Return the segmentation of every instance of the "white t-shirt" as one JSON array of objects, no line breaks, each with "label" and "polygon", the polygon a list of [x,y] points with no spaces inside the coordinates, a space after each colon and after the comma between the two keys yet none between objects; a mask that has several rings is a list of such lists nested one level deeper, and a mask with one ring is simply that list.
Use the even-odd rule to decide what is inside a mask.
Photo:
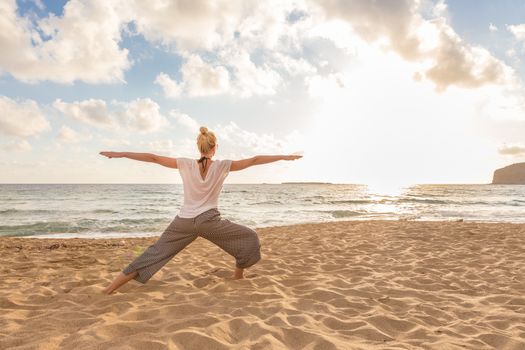
[{"label": "white t-shirt", "polygon": [[188,218],[192,218],[210,209],[218,207],[218,198],[222,188],[223,183],[229,172],[232,160],[215,160],[209,165],[204,181],[202,178],[197,160],[188,158],[177,158],[177,166],[183,182],[184,198],[184,203],[180,210],[179,217]]}]

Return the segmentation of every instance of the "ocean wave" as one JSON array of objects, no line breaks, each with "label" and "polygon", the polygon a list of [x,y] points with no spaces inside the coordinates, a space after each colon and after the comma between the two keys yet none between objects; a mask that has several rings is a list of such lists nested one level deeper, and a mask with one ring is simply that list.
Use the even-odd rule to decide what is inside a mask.
[{"label": "ocean wave", "polygon": [[361,211],[341,210],[336,210],[332,211],[327,211],[333,216],[331,217],[337,218],[354,217],[356,216],[367,215],[368,213],[369,212]]},{"label": "ocean wave", "polygon": [[86,232],[90,230],[90,227],[75,226],[70,223],[66,222],[37,222],[32,224],[14,225],[4,225],[0,226],[0,236],[22,236],[35,235],[55,233],[73,233]]},{"label": "ocean wave", "polygon": [[249,205],[259,205],[274,204],[276,205],[283,204],[283,202],[279,200],[267,200],[269,201],[264,201],[252,203],[246,203]]},{"label": "ocean wave", "polygon": [[366,204],[373,203],[376,201],[370,200],[360,199],[357,199],[353,200],[335,200],[329,201],[326,203],[333,204]]},{"label": "ocean wave", "polygon": [[0,215],[28,215],[49,214],[53,214],[76,213],[91,213],[100,214],[109,213],[114,214],[120,212],[113,210],[109,209],[105,209],[85,210],[87,211],[79,210],[72,210],[62,209],[58,210],[44,209],[19,209],[9,208],[11,209],[0,210]]},{"label": "ocean wave", "polygon": [[89,211],[92,213],[104,213],[115,214],[120,212],[118,211],[117,211],[109,209],[97,209]]},{"label": "ocean wave", "polygon": [[[55,210],[41,209],[26,209],[28,210],[9,208],[11,209],[0,210],[0,215],[3,214],[8,214],[6,215],[13,214],[47,214],[57,212],[59,212]],[[63,210],[59,211],[62,212],[62,211]]]},{"label": "ocean wave", "polygon": [[0,226],[0,236],[23,236],[66,233],[78,233],[101,232],[107,233],[114,232],[124,233],[131,232],[157,232],[161,233],[169,224],[172,219],[168,218],[164,220],[152,219],[145,219],[126,219],[106,221],[91,219],[82,219],[71,222],[57,221],[38,222],[30,224],[12,225],[4,225]]},{"label": "ocean wave", "polygon": [[393,200],[393,202],[399,202],[403,203],[410,202],[422,203],[435,204],[454,204],[453,201],[447,200],[430,199],[424,198],[399,198],[401,199]]}]

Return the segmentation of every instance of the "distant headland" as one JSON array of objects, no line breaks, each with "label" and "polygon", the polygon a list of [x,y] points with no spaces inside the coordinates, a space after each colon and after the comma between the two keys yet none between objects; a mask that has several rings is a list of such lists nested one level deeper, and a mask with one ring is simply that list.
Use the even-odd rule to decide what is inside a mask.
[{"label": "distant headland", "polygon": [[525,162],[520,163],[515,163],[511,165],[495,170],[493,177],[492,184],[525,184]]},{"label": "distant headland", "polygon": [[281,182],[281,184],[333,184],[330,182]]}]

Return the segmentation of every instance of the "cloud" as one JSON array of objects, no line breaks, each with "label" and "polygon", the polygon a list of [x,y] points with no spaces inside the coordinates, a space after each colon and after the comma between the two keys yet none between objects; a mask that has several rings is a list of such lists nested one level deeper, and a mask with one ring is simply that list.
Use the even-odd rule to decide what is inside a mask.
[{"label": "cloud", "polygon": [[180,152],[180,148],[176,146],[172,140],[168,139],[162,140],[147,141],[142,141],[138,144],[142,147],[145,147],[152,152],[164,154],[174,156],[178,150]]},{"label": "cloud", "polygon": [[[518,25],[507,25],[507,29],[513,34],[517,41],[519,41],[522,45],[523,43],[523,50],[525,50],[525,24],[520,24]],[[512,49],[507,50],[507,56],[514,58],[519,62],[519,61],[516,56],[516,51],[514,48],[510,48]],[[508,54],[511,53],[511,55]]]},{"label": "cloud", "polygon": [[117,126],[114,120],[109,113],[105,101],[97,99],[91,99],[77,102],[67,103],[57,98],[53,103],[53,107],[67,116],[81,122],[92,126],[109,129],[117,128]]},{"label": "cloud", "polygon": [[309,24],[306,15],[296,16],[293,21],[289,19],[290,14],[307,9],[302,1],[291,3],[279,1],[259,2],[234,1],[220,2],[195,1],[189,4],[176,1],[170,2],[154,2],[135,3],[135,11],[147,14],[137,21],[148,25],[138,25],[137,32],[145,33],[146,38],[175,46],[185,61],[180,69],[181,77],[177,80],[163,72],[156,77],[155,83],[161,86],[167,98],[206,96],[225,94],[243,98],[260,95],[272,95],[288,76],[304,75],[316,70],[305,58],[293,58],[292,54],[301,55],[302,45],[302,38],[305,34],[304,27]]},{"label": "cloud", "polygon": [[292,57],[288,55],[278,52],[273,52],[268,58],[271,65],[277,69],[282,69],[287,73],[293,76],[302,75],[309,76],[318,72],[317,68],[305,59],[301,57],[297,58]]},{"label": "cloud", "polygon": [[171,112],[170,110],[170,116],[172,116],[176,121],[178,123],[186,128],[191,132],[197,134],[201,125],[194,119],[192,118],[188,115],[180,112],[176,110],[172,110]]},{"label": "cloud", "polygon": [[326,97],[328,91],[336,91],[344,88],[345,84],[343,75],[339,73],[335,73],[324,76],[320,75],[316,75],[306,78],[305,82],[308,88],[308,92],[310,96],[315,97],[321,98]]},{"label": "cloud", "polygon": [[[275,94],[278,88],[292,76],[319,74],[316,70],[326,59],[304,51],[314,29],[333,21],[342,21],[351,27],[354,33],[367,42],[389,47],[407,60],[426,63],[424,76],[434,82],[440,91],[452,86],[471,88],[504,82],[512,70],[481,47],[467,45],[448,24],[446,2],[441,0],[433,3],[432,18],[424,18],[421,11],[430,2],[414,0],[373,1],[363,0],[317,0],[285,2],[276,0],[262,2],[234,0],[205,1],[165,0],[137,1],[70,0],[64,7],[64,14],[60,16],[50,14],[44,18],[35,20],[17,15],[16,0],[5,0],[0,6],[0,44],[0,70],[10,73],[17,79],[28,82],[47,80],[69,83],[79,80],[91,83],[106,83],[124,81],[124,73],[131,65],[127,50],[122,45],[122,31],[132,35],[142,35],[147,41],[179,54],[184,58],[180,81],[160,72],[155,81],[169,98],[226,94],[243,97]],[[507,27],[518,37],[524,36],[521,25]],[[342,33],[335,33],[341,42]]]},{"label": "cloud", "polygon": [[102,141],[102,143],[110,147],[131,146],[131,142],[129,140],[123,139],[112,139],[104,138],[100,140]]},{"label": "cloud", "polygon": [[[156,78],[155,83],[161,86],[166,97],[175,98],[186,96],[193,97],[226,94],[244,98],[256,95],[274,95],[277,88],[282,82],[281,75],[266,64],[257,66],[251,59],[248,52],[240,50],[227,51],[222,52],[221,64],[213,65],[205,62],[196,54],[191,55],[181,68],[182,76],[182,81],[178,82],[174,80],[165,73],[160,73]],[[295,73],[316,71],[309,66],[303,61],[290,59],[286,60],[281,56],[279,60],[287,71]]]},{"label": "cloud", "polygon": [[230,79],[228,70],[223,66],[218,65],[214,66],[203,61],[198,55],[191,54],[181,68],[182,78],[182,82],[179,83],[170,78],[166,73],[160,73],[154,81],[163,88],[166,97],[178,97],[182,94],[192,97],[199,96],[209,96],[227,92],[229,89]]},{"label": "cloud", "polygon": [[168,74],[161,72],[157,76],[154,83],[162,87],[163,90],[166,97],[171,98],[178,98],[182,93],[183,87],[169,76]]},{"label": "cloud", "polygon": [[269,0],[264,2],[239,0],[191,1],[179,0],[165,1],[161,0],[143,1],[135,1],[125,2],[134,20],[137,33],[141,33],[148,41],[157,42],[169,47],[175,46],[178,51],[183,53],[213,51],[242,42],[242,46],[250,51],[255,48],[274,49],[282,37],[291,34],[286,31],[300,21],[302,16],[296,16],[294,21],[288,19],[290,15],[299,13],[307,8],[304,1],[285,2],[278,0]]},{"label": "cloud", "polygon": [[157,41],[169,46],[176,43],[177,48],[182,51],[190,50],[212,50],[226,41],[233,38],[235,29],[243,13],[243,2],[238,0],[200,1],[186,1],[182,0],[164,1],[160,0],[144,1],[130,1],[130,8],[133,13],[136,28],[148,41]]},{"label": "cloud", "polygon": [[498,153],[502,155],[516,156],[520,156],[525,155],[525,145],[520,144],[516,144],[506,145],[506,144],[498,148]]},{"label": "cloud", "polygon": [[112,104],[114,111],[109,110],[105,101],[101,100],[93,99],[68,103],[58,99],[53,102],[53,107],[65,115],[78,121],[95,127],[113,131],[128,130],[144,133],[155,131],[168,124],[166,118],[161,114],[159,105],[155,102],[148,98],[144,98],[128,102],[113,101]]},{"label": "cloud", "polygon": [[[233,0],[205,1],[165,0],[137,1],[71,0],[64,5],[63,15],[57,16],[51,13],[46,17],[38,19],[18,15],[16,0],[5,0],[0,6],[0,34],[0,48],[3,54],[0,58],[0,71],[9,73],[17,79],[26,82],[35,82],[46,80],[62,83],[72,83],[79,80],[89,83],[107,83],[124,81],[124,73],[131,65],[127,49],[122,47],[123,31],[129,35],[141,35],[149,42],[155,44],[160,43],[163,49],[179,53],[186,59],[184,85],[189,96],[211,95],[227,91],[230,78],[228,70],[237,70],[238,87],[234,91],[242,90],[244,95],[258,94],[261,90],[265,94],[274,89],[267,83],[278,75],[268,67],[255,64],[250,56],[256,50],[280,51],[288,47],[300,48],[298,37],[302,34],[301,27],[306,16],[297,16],[291,21],[288,15],[307,10],[302,0],[291,3],[275,0],[264,2]],[[171,84],[165,75],[160,75],[156,82],[162,85],[171,97],[178,96],[176,85]],[[256,74],[254,78],[263,80],[261,84],[254,84],[252,80],[247,86],[240,83],[252,73]],[[206,60],[202,59],[205,53],[213,53]],[[255,89],[246,92],[246,88],[251,86]],[[236,62],[227,62],[231,57]]]},{"label": "cloud", "polygon": [[225,54],[227,61],[231,63],[232,69],[236,78],[234,90],[235,94],[241,97],[249,97],[253,95],[272,95],[276,92],[276,88],[282,83],[282,77],[270,67],[266,65],[257,66],[251,59],[249,53],[243,50],[235,50],[226,54]]},{"label": "cloud", "polygon": [[43,0],[33,0],[33,2],[38,9],[43,10],[45,9],[45,4],[41,1]]},{"label": "cloud", "polygon": [[16,2],[12,0],[5,0],[0,3],[0,52],[0,71],[6,71],[21,81],[32,82],[47,80],[63,83],[71,83],[77,80],[93,83],[120,82],[124,80],[124,71],[130,67],[127,48],[120,48],[122,22],[116,2],[108,2],[101,0],[90,1],[72,0],[66,3],[63,16],[50,15],[33,23],[29,18],[18,16]]},{"label": "cloud", "polygon": [[[269,154],[276,154],[291,153],[299,150],[304,144],[303,135],[295,129],[280,139],[272,134],[262,133],[258,133],[244,129],[238,126],[235,122],[231,121],[225,125],[219,124],[208,126],[209,130],[215,133],[221,148],[221,152],[231,157],[239,157],[252,156],[256,153]],[[176,122],[188,129],[187,130],[192,134],[192,138],[188,139],[186,150],[191,151],[195,149],[195,143],[192,139],[197,136],[200,125],[196,120],[188,115],[173,111]]]},{"label": "cloud", "polygon": [[72,129],[66,126],[62,126],[57,136],[57,139],[62,142],[67,143],[76,143],[91,139],[93,137],[90,135],[83,135]]},{"label": "cloud", "polygon": [[298,131],[294,131],[283,138],[277,138],[272,134],[262,133],[258,133],[240,128],[235,122],[231,121],[225,125],[217,124],[212,130],[218,137],[218,142],[222,144],[227,143],[230,149],[240,155],[245,154],[262,153],[266,154],[279,153],[290,153],[295,151],[291,148],[299,146],[300,135]]},{"label": "cloud", "polygon": [[2,145],[0,148],[5,151],[10,151],[23,152],[30,151],[32,148],[28,141],[26,140],[18,140],[20,141],[16,141]]},{"label": "cloud", "polygon": [[498,30],[497,26],[492,23],[489,23],[489,30],[490,32],[494,32],[498,31]]},{"label": "cloud", "polygon": [[525,42],[525,24],[521,24],[519,25],[508,25],[507,28],[518,40],[523,41]]},{"label": "cloud", "polygon": [[122,103],[116,103],[124,108],[124,110],[115,113],[120,121],[120,125],[130,130],[141,132],[152,132],[158,130],[162,127],[168,125],[166,118],[160,113],[160,108],[158,104],[149,98],[135,99],[134,101]]},{"label": "cloud", "polygon": [[[370,43],[379,43],[392,49],[405,59],[411,61],[428,61],[430,66],[426,68],[425,76],[436,84],[437,88],[442,91],[453,85],[466,88],[474,88],[489,84],[498,84],[505,83],[512,70],[501,61],[492,56],[487,50],[481,47],[471,46],[464,42],[450,26],[443,14],[444,10],[440,8],[434,11],[435,18],[425,20],[420,13],[420,2],[415,0],[394,0],[386,2],[375,2],[363,0],[319,0],[315,1],[324,11],[328,20],[345,20],[361,38]],[[435,6],[443,8],[444,2],[440,1]]]},{"label": "cloud", "polygon": [[27,100],[20,102],[16,101],[4,96],[0,96],[0,133],[10,136],[24,137],[31,136],[38,134],[49,129],[50,127],[48,120],[46,119],[36,102],[31,100]]}]

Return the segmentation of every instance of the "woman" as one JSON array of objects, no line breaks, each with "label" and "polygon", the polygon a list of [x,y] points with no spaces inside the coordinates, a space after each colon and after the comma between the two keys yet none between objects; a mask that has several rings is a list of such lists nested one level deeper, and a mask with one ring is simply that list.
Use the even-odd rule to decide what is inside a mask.
[{"label": "woman", "polygon": [[109,294],[132,279],[144,284],[162,267],[179,252],[199,236],[209,240],[223,249],[237,260],[233,279],[241,279],[245,268],[252,266],[260,260],[260,244],[259,239],[255,231],[247,227],[222,218],[218,209],[218,198],[225,179],[230,171],[239,171],[254,165],[264,164],[281,160],[294,160],[302,157],[293,155],[257,156],[250,158],[236,161],[228,160],[212,160],[218,146],[215,135],[205,127],[201,127],[197,140],[197,144],[201,155],[199,160],[187,158],[170,158],[147,153],[119,152],[100,152],[100,154],[109,158],[123,158],[156,163],[167,167],[179,169],[183,181],[184,195],[184,202],[179,213],[165,230],[158,240],[125,268],[103,292]]}]

